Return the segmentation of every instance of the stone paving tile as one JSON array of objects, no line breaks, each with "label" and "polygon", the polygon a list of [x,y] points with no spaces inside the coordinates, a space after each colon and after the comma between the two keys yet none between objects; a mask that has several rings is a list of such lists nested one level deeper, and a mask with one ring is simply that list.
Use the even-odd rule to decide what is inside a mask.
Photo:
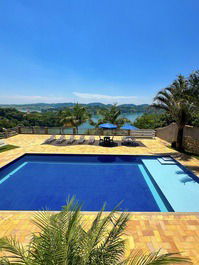
[{"label": "stone paving tile", "polygon": [[[139,249],[151,251],[157,250],[161,248],[163,252],[182,252],[183,256],[189,256],[192,260],[193,264],[199,265],[199,213],[193,213],[136,213],[130,215],[130,219],[126,230],[127,248],[127,255],[134,249]],[[144,155],[167,154],[171,155],[181,163],[190,169],[199,176],[199,163],[197,159],[186,155],[181,154],[167,147],[167,143],[159,139],[144,139],[140,140],[144,146],[134,147],[130,147],[120,146],[112,148],[84,145],[61,146],[41,145],[45,139],[50,136],[45,135],[18,135],[5,140],[7,143],[19,146],[20,148],[0,153],[0,168],[18,157],[26,153],[46,153],[101,154],[127,154]],[[22,244],[27,244],[31,237],[31,233],[39,230],[31,221],[35,212],[11,211],[0,211],[0,236],[16,235],[16,236]],[[93,219],[95,214],[91,212],[86,212],[83,217],[89,224]],[[115,137],[116,140],[120,140],[120,137]]]},{"label": "stone paving tile", "polygon": [[[127,250],[126,255],[130,254],[133,250],[141,249],[144,251],[155,251],[161,249],[162,253],[171,252],[181,252],[183,256],[191,257],[193,264],[199,264],[199,215],[190,215],[188,219],[186,214],[177,215],[173,214],[168,216],[157,213],[137,213],[135,214],[131,214],[126,230],[126,234],[124,237],[126,240],[126,248]],[[18,240],[25,246],[29,241],[33,232],[37,232],[40,230],[32,223],[32,219],[35,212],[18,212],[0,211],[0,237],[4,236],[15,235]],[[84,222],[89,223],[95,218],[95,214],[91,213],[88,215],[83,213],[83,218]]]}]

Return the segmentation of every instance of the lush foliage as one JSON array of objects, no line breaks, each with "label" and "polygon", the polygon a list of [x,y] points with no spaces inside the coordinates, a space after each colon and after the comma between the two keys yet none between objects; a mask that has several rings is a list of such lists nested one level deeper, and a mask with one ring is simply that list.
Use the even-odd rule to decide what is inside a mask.
[{"label": "lush foliage", "polygon": [[192,117],[192,113],[197,112],[198,110],[198,103],[194,96],[199,92],[199,86],[196,85],[198,80],[194,79],[194,82],[191,82],[192,76],[188,79],[181,75],[171,84],[171,85],[160,91],[158,93],[154,99],[153,107],[164,110],[169,114],[176,123],[178,127],[177,142],[177,148],[182,151],[183,147],[183,130],[186,124],[190,121]]},{"label": "lush foliage", "polygon": [[73,107],[69,109],[65,109],[60,112],[60,117],[61,117],[60,121],[63,126],[71,128],[71,127],[76,128],[76,133],[78,133],[78,127],[82,124],[88,120],[90,120],[91,116],[85,107],[84,107],[77,103],[77,104],[73,106]]},{"label": "lush foliage", "polygon": [[189,124],[196,127],[199,127],[199,112],[197,113],[192,113],[192,116],[190,121]]},{"label": "lush foliage", "polygon": [[190,98],[190,101],[193,102],[197,109],[198,112],[199,110],[199,70],[194,72],[190,75],[190,76],[188,80],[189,84],[189,92],[188,94]]},{"label": "lush foliage", "polygon": [[[75,104],[71,103],[58,103],[56,104],[37,104],[17,105],[13,105],[13,107],[5,108],[0,108],[0,131],[3,128],[12,128],[18,126],[33,126],[54,127],[58,127],[62,126],[64,122],[63,118],[67,116],[71,117]],[[92,103],[88,104],[79,104],[82,108],[86,109],[90,116],[102,113],[108,112],[111,108],[115,109],[113,105],[107,105],[100,103]],[[137,112],[153,111],[152,109],[148,110],[148,105],[145,104],[136,106],[132,104],[124,104],[117,107],[120,112],[121,117],[123,113],[132,113]],[[32,112],[27,112],[28,109]]]},{"label": "lush foliage", "polygon": [[105,265],[141,265],[176,264],[189,262],[190,259],[182,258],[175,254],[164,254],[162,255],[158,252],[148,254],[144,254],[140,251],[135,253],[130,257],[124,260],[125,248],[125,241],[122,236],[126,227],[129,216],[125,213],[118,214],[114,211],[104,216],[102,211],[98,213],[90,228],[85,229],[87,227],[80,213],[80,207],[72,198],[63,209],[63,211],[57,214],[53,214],[49,212],[41,212],[35,216],[34,222],[41,231],[34,234],[29,245],[26,249],[13,238],[4,237],[0,239],[0,250],[8,252],[9,259],[5,256],[0,259],[0,264],[5,265],[11,264],[30,265]]},{"label": "lush foliage", "polygon": [[142,116],[138,117],[134,123],[134,124],[137,128],[144,129],[153,129],[166,126],[170,124],[172,121],[172,119],[169,114],[168,116],[165,112],[164,114],[143,114]]},{"label": "lush foliage", "polygon": [[37,112],[25,113],[12,108],[0,108],[0,128],[10,128],[18,126],[43,126],[52,127],[61,126],[61,124],[59,120],[58,113],[56,112],[51,111],[42,113]]}]

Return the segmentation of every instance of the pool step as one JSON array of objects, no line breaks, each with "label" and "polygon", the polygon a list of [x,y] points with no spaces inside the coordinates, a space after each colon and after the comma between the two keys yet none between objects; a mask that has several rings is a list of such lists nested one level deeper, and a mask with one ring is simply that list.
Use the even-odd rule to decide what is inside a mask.
[{"label": "pool step", "polygon": [[175,166],[176,162],[170,157],[160,157],[162,158],[157,158],[157,160],[161,163],[159,164],[166,165],[173,165],[174,164]]},{"label": "pool step", "polygon": [[191,172],[190,174],[176,163],[168,165],[169,164],[161,164],[158,160],[153,158],[154,159],[142,159],[142,161],[145,166],[160,189],[175,212],[199,212],[199,205],[198,201],[199,195],[199,181],[197,181],[191,177]]}]

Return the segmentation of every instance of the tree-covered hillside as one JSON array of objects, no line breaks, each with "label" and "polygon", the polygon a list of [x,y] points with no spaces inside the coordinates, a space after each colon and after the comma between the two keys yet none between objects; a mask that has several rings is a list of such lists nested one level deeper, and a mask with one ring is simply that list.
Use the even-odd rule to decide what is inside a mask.
[{"label": "tree-covered hillside", "polygon": [[[54,103],[50,104],[46,103],[38,103],[36,104],[9,104],[11,105],[5,104],[0,104],[0,108],[14,108],[20,111],[24,112],[31,111],[29,112],[35,111],[39,112],[50,111],[66,108],[69,108],[75,105],[75,103]],[[131,104],[121,104],[123,105],[119,105],[119,107],[123,113],[143,112],[146,112],[149,106],[148,104],[137,105]],[[111,106],[111,104],[105,104],[97,102],[93,102],[95,103],[84,104],[80,104],[83,106],[87,108],[92,114],[97,114],[98,110],[107,108]]]},{"label": "tree-covered hillside", "polygon": [[[5,109],[5,105],[2,107],[0,107],[0,129],[7,128],[11,128],[17,126],[36,126],[57,127],[62,126],[61,118],[61,114],[64,110],[67,114],[76,106],[72,103],[68,103],[48,104],[40,103],[42,104],[13,105],[18,107],[17,108],[11,107]],[[122,118],[122,114],[140,112],[142,113],[147,112],[153,112],[153,110],[147,105],[124,104],[117,106]],[[89,104],[80,104],[78,105],[84,107],[90,116],[102,113],[104,111],[108,111],[114,106],[110,104],[96,103],[91,103]],[[33,109],[37,109],[37,111],[33,111]]]},{"label": "tree-covered hillside", "polygon": [[47,112],[42,113],[36,112],[25,113],[17,110],[13,108],[0,108],[0,129],[2,132],[3,128],[11,128],[17,126],[45,126],[49,127],[56,126],[61,126],[58,112],[49,111]]}]

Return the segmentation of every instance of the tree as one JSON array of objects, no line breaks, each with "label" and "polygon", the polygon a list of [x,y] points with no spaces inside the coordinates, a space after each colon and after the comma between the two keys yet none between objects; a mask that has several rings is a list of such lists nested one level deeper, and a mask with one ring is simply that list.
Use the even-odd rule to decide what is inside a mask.
[{"label": "tree", "polygon": [[100,119],[99,119],[97,123],[95,123],[91,120],[90,124],[97,127],[99,125],[105,123],[109,123],[117,125],[119,127],[126,123],[131,121],[126,118],[121,117],[121,111],[117,104],[113,104],[115,105],[111,105],[109,108],[101,109],[98,114],[103,117]]},{"label": "tree", "polygon": [[192,114],[191,125],[197,127],[199,127],[199,111],[198,113],[194,113]]},{"label": "tree", "polygon": [[191,100],[194,104],[196,108],[196,111],[199,111],[199,70],[194,72],[190,75],[189,80],[189,89],[188,93],[191,99]]},{"label": "tree", "polygon": [[185,126],[191,118],[191,114],[194,109],[195,103],[194,105],[191,99],[192,98],[187,95],[190,93],[190,89],[188,80],[183,76],[179,75],[177,79],[168,87],[158,92],[158,93],[154,99],[153,107],[164,110],[171,115],[172,118],[176,123],[178,127],[176,146],[179,151],[183,151],[183,130]]},{"label": "tree", "polygon": [[5,237],[0,239],[0,250],[10,254],[0,257],[0,265],[16,264],[25,265],[147,265],[191,263],[189,259],[180,257],[179,255],[171,253],[162,255],[158,252],[146,254],[141,252],[137,252],[129,258],[124,259],[125,245],[125,240],[121,237],[124,233],[129,216],[127,213],[116,213],[115,210],[107,215],[103,216],[103,211],[99,212],[89,228],[85,229],[85,224],[80,213],[81,207],[72,198],[59,214],[47,212],[40,212],[35,217],[34,222],[38,227],[41,232],[33,234],[32,238],[29,244],[26,248],[19,244],[15,238],[11,238]]},{"label": "tree", "polygon": [[10,128],[18,126],[45,126],[52,127],[61,126],[59,122],[58,111],[54,111],[36,112],[25,113],[13,108],[0,108],[0,128],[4,127],[6,128]]},{"label": "tree", "polygon": [[140,129],[155,129],[159,127],[163,127],[170,124],[172,121],[171,116],[165,113],[161,114],[150,114],[144,113],[143,115],[139,117],[135,120],[134,125],[135,126]]},{"label": "tree", "polygon": [[69,127],[73,127],[76,129],[76,133],[78,133],[78,127],[85,122],[91,118],[89,117],[91,117],[86,108],[77,103],[72,108],[68,108],[60,112],[60,116],[61,116],[60,122],[65,126]]}]

